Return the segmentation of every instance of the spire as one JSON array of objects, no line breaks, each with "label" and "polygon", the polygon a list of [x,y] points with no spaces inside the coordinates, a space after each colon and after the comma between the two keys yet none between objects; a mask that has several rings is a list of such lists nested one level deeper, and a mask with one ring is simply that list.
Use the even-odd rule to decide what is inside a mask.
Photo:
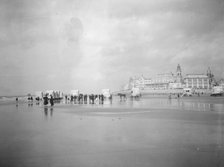
[{"label": "spire", "polygon": [[179,64],[178,64],[177,68],[177,72],[181,72],[181,68]]},{"label": "spire", "polygon": [[180,73],[182,73],[180,65],[178,64],[176,72],[177,76],[181,76],[182,74]]},{"label": "spire", "polygon": [[182,83],[182,73],[180,65],[178,64],[176,72],[176,82],[178,83]]},{"label": "spire", "polygon": [[207,73],[208,78],[209,76],[209,81],[210,85],[214,84],[215,82],[214,75],[213,75],[211,70],[209,66],[208,68]]},{"label": "spire", "polygon": [[208,67],[207,72],[207,76],[211,76],[212,73],[210,67]]},{"label": "spire", "polygon": [[211,70],[210,67],[208,67],[207,74],[208,77],[212,79],[213,79],[214,75],[213,75]]}]

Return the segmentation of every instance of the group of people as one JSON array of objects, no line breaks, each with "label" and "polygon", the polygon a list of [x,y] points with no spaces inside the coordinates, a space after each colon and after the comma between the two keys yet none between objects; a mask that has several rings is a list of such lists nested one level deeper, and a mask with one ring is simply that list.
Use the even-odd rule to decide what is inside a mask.
[{"label": "group of people", "polygon": [[94,103],[99,102],[99,104],[103,104],[105,99],[104,95],[102,94],[97,95],[93,94],[87,95],[88,94],[83,95],[85,94],[78,94],[80,95],[75,96],[77,95],[73,95],[69,96],[65,95],[65,100],[68,101],[69,101],[80,104],[87,104],[89,100],[89,104],[96,104]]},{"label": "group of people", "polygon": [[90,95],[89,96],[89,104],[95,104],[96,101],[99,101],[99,104],[103,104],[104,102],[104,97],[101,93],[101,95],[96,95],[92,94]]},{"label": "group of people", "polygon": [[120,96],[120,101],[126,101],[127,99],[126,94],[122,93],[118,93],[119,98]]},{"label": "group of people", "polygon": [[[44,105],[48,105],[48,103],[50,102],[50,104],[52,106],[54,105],[54,100],[52,95],[50,95],[50,98],[48,98],[48,96],[46,95],[43,97],[43,103]],[[49,101],[49,102],[48,101]]]},{"label": "group of people", "polygon": [[[91,95],[84,94],[80,94],[78,95],[69,95],[71,96],[65,95],[64,98],[65,96],[65,101],[73,102],[79,104],[85,104],[89,103],[90,104],[94,104],[98,103],[100,104],[104,104],[105,98],[103,94],[89,94]],[[58,100],[53,97],[53,95],[52,95],[47,94],[42,97],[36,97],[35,99],[38,103],[39,105],[39,101],[42,101],[43,99],[43,105],[45,105],[45,106],[49,104],[52,106],[54,106],[54,103],[58,101]],[[33,102],[33,100],[34,100],[32,96],[29,96],[27,100],[29,101],[27,102]],[[107,99],[112,100],[112,95]],[[19,100],[17,96],[16,99],[17,104]]]}]

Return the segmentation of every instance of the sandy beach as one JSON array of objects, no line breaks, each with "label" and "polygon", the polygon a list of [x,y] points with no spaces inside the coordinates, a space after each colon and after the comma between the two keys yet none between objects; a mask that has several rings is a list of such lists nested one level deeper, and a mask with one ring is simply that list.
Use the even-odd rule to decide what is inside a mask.
[{"label": "sandy beach", "polygon": [[205,166],[209,167],[220,166],[224,166],[224,118],[223,114],[224,108],[224,98],[204,97],[198,97],[175,99],[170,100],[165,97],[150,97],[137,100],[128,100],[124,103],[115,98],[113,103],[107,103],[103,105],[81,105],[69,103],[56,104],[52,107],[45,107],[41,104],[34,103],[8,104],[0,105],[0,166],[27,167],[47,166],[54,167],[59,167],[63,166],[68,167],[149,167],[178,167],[182,166],[191,167]]}]

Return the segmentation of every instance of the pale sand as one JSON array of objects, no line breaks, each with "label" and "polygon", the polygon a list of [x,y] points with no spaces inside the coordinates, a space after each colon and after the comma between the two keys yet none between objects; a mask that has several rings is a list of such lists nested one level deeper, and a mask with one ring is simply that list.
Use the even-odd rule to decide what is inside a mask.
[{"label": "pale sand", "polygon": [[50,107],[46,108],[40,105],[32,104],[6,105],[0,106],[0,166],[26,167],[39,166],[43,167],[47,166],[56,167],[66,166],[71,167],[131,167],[193,167],[206,166],[210,167],[219,166],[224,166],[224,127],[223,102],[211,99],[199,99],[196,106],[195,101],[187,99],[182,100],[181,106],[174,98],[171,103],[165,99],[146,99],[138,102],[123,102],[110,105],[98,106],[65,104],[61,105],[57,104],[52,108]]}]

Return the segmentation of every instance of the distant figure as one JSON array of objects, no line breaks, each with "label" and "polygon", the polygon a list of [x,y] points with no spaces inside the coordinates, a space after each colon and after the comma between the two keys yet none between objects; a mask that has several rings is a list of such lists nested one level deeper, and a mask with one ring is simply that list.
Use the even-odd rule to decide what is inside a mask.
[{"label": "distant figure", "polygon": [[85,93],[84,98],[84,103],[87,104],[87,95]]},{"label": "distant figure", "polygon": [[101,98],[101,104],[104,104],[104,95],[102,93]]},{"label": "distant figure", "polygon": [[101,95],[94,95],[94,98],[96,105],[99,99],[98,97]]},{"label": "distant figure", "polygon": [[77,98],[76,94],[75,96],[74,94],[74,102],[76,105]]},{"label": "distant figure", "polygon": [[54,104],[53,96],[51,94],[50,101],[51,106],[55,105]]},{"label": "distant figure", "polygon": [[16,102],[18,102],[18,97],[16,97]]},{"label": "distant figure", "polygon": [[81,104],[83,103],[83,94],[79,94],[78,99],[78,103]]},{"label": "distant figure", "polygon": [[99,94],[98,96],[99,104],[102,104],[102,95]]},{"label": "distant figure", "polygon": [[93,104],[93,94],[90,94],[89,97],[89,104]]},{"label": "distant figure", "polygon": [[109,100],[112,100],[113,99],[112,95],[110,95]]},{"label": "distant figure", "polygon": [[94,102],[95,98],[93,97],[95,97],[93,93],[92,96],[92,104],[96,103]]},{"label": "distant figure", "polygon": [[126,94],[120,93],[118,93],[118,96],[120,96],[120,101],[124,101],[122,100],[126,101]]},{"label": "distant figure", "polygon": [[171,99],[171,94],[169,94],[168,98]]},{"label": "distant figure", "polygon": [[48,103],[48,97],[46,95],[43,97],[44,103],[44,105],[47,105]]}]

